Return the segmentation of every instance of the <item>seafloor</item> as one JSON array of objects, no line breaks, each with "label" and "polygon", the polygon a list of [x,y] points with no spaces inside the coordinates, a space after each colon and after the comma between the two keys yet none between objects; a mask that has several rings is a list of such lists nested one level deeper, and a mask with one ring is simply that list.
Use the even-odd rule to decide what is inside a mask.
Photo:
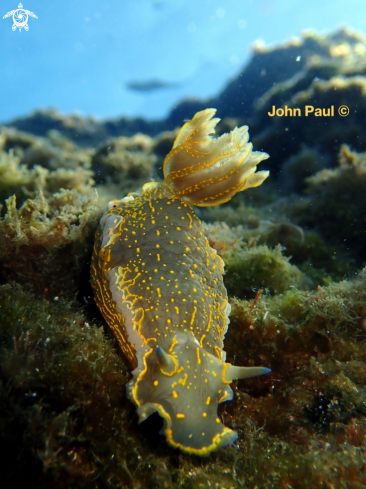
[{"label": "seafloor", "polygon": [[[163,121],[149,123],[140,119],[101,122],[76,116],[63,116],[53,110],[39,111],[0,128],[0,198],[3,205],[0,221],[0,427],[1,436],[0,488],[26,487],[30,489],[59,488],[282,488],[360,489],[366,486],[366,135],[366,39],[343,29],[326,37],[307,32],[301,39],[272,48],[256,45],[249,63],[215,100],[185,100]],[[157,414],[139,426],[134,406],[126,399],[125,386],[131,373],[93,301],[88,275],[95,230],[107,202],[138,188],[152,178],[161,178],[161,164],[184,120],[205,107],[217,107],[222,132],[244,123],[249,125],[254,149],[268,152],[272,157],[259,166],[272,172],[262,186],[237,196],[228,205],[198,210],[211,244],[226,262],[225,282],[232,306],[231,321],[225,343],[228,360],[237,365],[264,365],[272,369],[272,375],[233,383],[234,401],[220,406],[219,413],[225,424],[239,432],[237,443],[203,459],[170,448],[158,433],[162,423]],[[268,117],[271,106],[302,109],[302,117]],[[319,108],[335,107],[334,117],[303,116],[306,104]],[[347,118],[337,114],[341,104],[350,107]]]}]

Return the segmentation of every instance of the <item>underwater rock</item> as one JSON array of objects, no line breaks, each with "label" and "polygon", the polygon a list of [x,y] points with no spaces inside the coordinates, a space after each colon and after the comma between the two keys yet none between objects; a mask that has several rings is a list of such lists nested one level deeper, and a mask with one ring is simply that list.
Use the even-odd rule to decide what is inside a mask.
[{"label": "underwater rock", "polygon": [[106,472],[105,481],[112,475],[127,484],[131,477],[123,466],[125,457],[129,457],[130,469],[133,458],[138,465],[138,454],[133,440],[129,438],[123,412],[117,407],[123,403],[124,394],[120,386],[127,381],[127,369],[117,354],[112,341],[104,336],[101,328],[90,326],[82,311],[61,300],[51,303],[38,299],[18,286],[0,285],[0,337],[1,341],[0,360],[0,398],[1,412],[0,437],[7,448],[2,456],[0,480],[1,488],[26,485],[31,488],[62,487],[86,487],[98,474],[102,463]]},{"label": "underwater rock", "polygon": [[46,198],[61,189],[73,189],[90,196],[95,192],[91,188],[94,182],[90,168],[90,151],[79,151],[70,141],[55,142],[54,138],[49,139],[37,137],[10,129],[1,128],[0,137],[0,202],[13,194],[17,196],[18,204],[23,203],[27,197],[34,197],[38,191],[42,191]]},{"label": "underwater rock", "polygon": [[[287,242],[291,248],[301,249],[304,241],[304,233],[300,227],[289,224],[262,223],[258,220],[252,230],[241,225],[231,228],[225,222],[204,225],[205,231],[211,245],[223,259],[225,264],[224,282],[230,295],[239,298],[253,298],[260,287],[271,294],[283,293],[290,285],[306,290],[313,286],[312,282],[297,266],[290,264],[290,260],[284,254],[284,250],[280,242]],[[272,249],[263,243],[270,245]]]},{"label": "underwater rock", "polygon": [[325,168],[330,166],[330,158],[326,155],[321,154],[321,153],[313,148],[309,148],[304,145],[299,152],[282,163],[279,179],[279,183],[286,194],[296,193],[300,193],[304,191],[306,187],[305,179]]},{"label": "underwater rock", "polygon": [[[351,144],[357,151],[366,151],[366,144],[362,136],[363,132],[362,120],[366,110],[366,78],[361,76],[347,77],[335,77],[328,80],[314,79],[309,88],[296,94],[289,100],[284,100],[281,106],[286,107],[290,110],[296,108],[300,110],[301,116],[279,117],[275,116],[272,121],[264,131],[253,138],[255,144],[261,147],[265,145],[272,148],[276,166],[279,167],[283,159],[298,152],[302,143],[311,148],[315,143],[320,152],[331,157],[335,157],[342,143]],[[316,117],[312,112],[307,118],[305,114],[306,106],[324,109],[329,116]],[[348,117],[343,117],[338,113],[339,107],[348,107],[349,113]],[[312,106],[315,99],[317,106]],[[330,113],[332,106],[334,115]],[[339,144],[334,144],[335,140]]]},{"label": "underwater rock", "polygon": [[253,134],[272,124],[266,114],[273,104],[279,106],[287,101],[291,101],[293,96],[309,88],[314,79],[328,80],[335,76],[347,76],[363,75],[365,67],[366,39],[362,34],[354,33],[344,28],[330,34],[322,35],[310,30],[305,32],[299,37],[275,46],[266,46],[262,43],[258,42],[254,44],[249,62],[240,72],[217,96],[203,102],[197,100],[180,102],[167,118],[168,130],[178,126],[184,118],[191,118],[195,112],[209,105],[216,107],[224,117],[232,117],[250,123]]},{"label": "underwater rock", "polygon": [[130,138],[122,137],[108,141],[96,150],[91,159],[91,167],[96,176],[96,180],[98,184],[113,180],[122,181],[128,181],[135,180],[146,181],[156,158],[151,152],[153,143],[151,138],[145,135],[137,134]]},{"label": "underwater rock", "polygon": [[232,299],[231,325],[226,336],[226,347],[229,361],[270,362],[274,374],[270,377],[257,380],[243,380],[234,385],[235,404],[223,405],[219,415],[242,435],[236,445],[206,460],[198,462],[191,456],[171,452],[157,432],[156,422],[136,430],[132,406],[126,399],[123,387],[128,379],[128,371],[118,353],[115,343],[87,319],[77,305],[71,306],[62,300],[51,303],[37,299],[17,286],[0,286],[0,395],[3,421],[0,425],[0,435],[7,445],[0,477],[1,487],[15,487],[26,483],[32,489],[54,488],[107,487],[112,479],[115,485],[131,487],[201,487],[209,480],[212,487],[262,487],[275,487],[279,478],[299,488],[320,487],[319,478],[339,486],[351,480],[365,485],[364,463],[365,439],[365,358],[364,339],[366,324],[366,269],[356,278],[306,293],[291,287],[285,294],[271,297],[263,294],[250,301]]},{"label": "underwater rock", "polygon": [[47,136],[50,131],[56,131],[64,137],[68,138],[80,146],[95,146],[112,137],[125,136],[132,136],[138,133],[148,134],[153,136],[164,130],[167,126],[160,121],[148,122],[141,118],[130,119],[126,117],[100,122],[91,117],[85,118],[77,114],[68,115],[64,115],[54,109],[48,109],[46,110],[36,110],[29,116],[16,119],[12,121],[7,126],[26,132],[41,136]]},{"label": "underwater rock", "polygon": [[20,165],[32,168],[35,166],[40,166],[52,170],[56,170],[60,167],[72,168],[81,167],[85,169],[89,169],[90,165],[89,151],[81,150],[74,145],[71,141],[61,136],[55,131],[52,132],[49,138],[38,137],[9,128],[2,127],[0,131],[0,151],[7,153],[12,152],[19,160]]},{"label": "underwater rock", "polygon": [[262,288],[273,294],[280,294],[292,286],[296,286],[303,290],[310,289],[313,285],[312,281],[295,266],[289,263],[289,259],[282,255],[280,244],[271,249],[265,245],[256,245],[234,252],[226,251],[221,254],[225,263],[226,273],[224,278],[224,282],[230,295],[240,298],[252,298],[258,289]]},{"label": "underwater rock", "polygon": [[6,199],[6,215],[0,219],[0,282],[5,283],[14,281],[27,286],[42,296],[50,298],[57,296],[64,296],[69,297],[79,291],[79,278],[81,270],[91,250],[89,241],[97,223],[92,223],[95,215],[95,195],[89,198],[75,190],[68,190],[62,189],[47,200],[40,189],[35,199],[28,199],[17,209],[15,195]]},{"label": "underwater rock", "polygon": [[338,157],[339,167],[335,169],[325,169],[306,179],[307,187],[307,193],[310,198],[308,211],[298,215],[298,221],[301,225],[319,229],[320,234],[324,236],[331,242],[336,242],[343,248],[347,250],[351,249],[354,257],[359,263],[366,262],[366,249],[365,245],[366,235],[366,200],[365,196],[366,180],[366,153],[358,153],[350,150],[349,146],[343,144]]}]

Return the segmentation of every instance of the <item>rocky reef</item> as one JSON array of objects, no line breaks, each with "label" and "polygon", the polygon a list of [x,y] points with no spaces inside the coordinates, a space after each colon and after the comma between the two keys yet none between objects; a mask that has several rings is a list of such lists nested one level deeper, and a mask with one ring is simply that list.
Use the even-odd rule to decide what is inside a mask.
[{"label": "rocky reef", "polygon": [[[55,111],[38,112],[0,128],[0,437],[4,448],[1,459],[0,486],[5,489],[23,485],[32,488],[216,488],[358,488],[366,485],[365,457],[366,447],[366,246],[366,140],[362,129],[366,115],[365,94],[366,42],[361,35],[342,30],[327,36],[307,33],[300,39],[270,48],[256,44],[250,62],[215,100],[182,102],[165,120],[154,123],[127,120],[99,122],[79,116],[62,116]],[[270,376],[233,382],[234,401],[220,406],[219,416],[240,435],[237,443],[205,458],[190,456],[168,447],[159,431],[163,423],[157,414],[138,426],[134,407],[126,398],[125,385],[131,377],[128,366],[95,305],[89,281],[89,267],[96,226],[108,201],[140,188],[147,180],[161,178],[161,165],[185,117],[191,117],[196,110],[211,106],[217,107],[221,133],[241,123],[249,123],[255,149],[267,151],[272,157],[262,165],[272,173],[263,186],[238,195],[227,205],[198,210],[210,242],[225,261],[224,281],[229,293],[232,310],[225,345],[227,360],[235,365],[265,365],[273,369]],[[334,116],[303,116],[306,105],[336,108]],[[302,117],[268,117],[272,107],[302,109]],[[342,104],[351,110],[346,118],[336,112]]]}]

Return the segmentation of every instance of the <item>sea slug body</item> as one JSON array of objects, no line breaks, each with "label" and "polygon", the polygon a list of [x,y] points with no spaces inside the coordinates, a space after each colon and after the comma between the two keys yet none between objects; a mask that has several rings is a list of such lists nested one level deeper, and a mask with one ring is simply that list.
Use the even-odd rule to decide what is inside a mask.
[{"label": "sea slug body", "polygon": [[269,156],[265,153],[252,151],[247,125],[217,138],[210,137],[219,119],[212,119],[216,111],[212,108],[196,113],[192,120],[184,124],[164,162],[164,183],[155,182],[144,185],[140,194],[131,194],[122,199],[110,202],[108,210],[101,219],[96,238],[91,270],[91,278],[95,299],[104,317],[114,333],[122,350],[133,368],[132,379],[127,386],[128,397],[136,405],[140,422],[156,411],[164,420],[163,431],[169,444],[187,453],[204,456],[235,441],[238,434],[223,425],[217,415],[217,404],[232,399],[233,394],[229,385],[233,379],[253,377],[270,371],[263,367],[238,367],[225,363],[226,354],[223,350],[223,342],[229,321],[230,307],[222,278],[224,262],[209,245],[200,222],[191,205],[203,206],[216,205],[227,201],[240,190],[261,185],[270,172],[256,172],[256,165]]}]

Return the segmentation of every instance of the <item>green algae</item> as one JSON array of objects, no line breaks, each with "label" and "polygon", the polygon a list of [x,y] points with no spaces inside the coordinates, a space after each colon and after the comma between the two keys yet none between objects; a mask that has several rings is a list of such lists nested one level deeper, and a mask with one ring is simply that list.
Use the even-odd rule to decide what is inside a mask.
[{"label": "green algae", "polygon": [[23,203],[27,197],[31,197],[35,196],[37,192],[43,192],[46,196],[50,196],[55,192],[62,188],[72,190],[77,190],[89,196],[93,194],[92,187],[94,183],[91,170],[81,167],[77,167],[72,169],[61,167],[54,170],[50,170],[40,165],[35,165],[30,168],[26,165],[22,163],[22,158],[11,149],[8,153],[0,151],[0,202],[13,194],[17,197],[18,203]]},{"label": "green algae", "polygon": [[363,462],[366,448],[364,418],[365,410],[365,351],[362,344],[364,332],[360,319],[366,315],[366,272],[357,279],[319,289],[316,295],[293,288],[281,295],[261,297],[257,302],[232,300],[231,324],[225,340],[229,361],[246,365],[261,361],[272,368],[273,374],[268,378],[235,382],[235,402],[220,407],[220,414],[240,435],[236,444],[204,460],[185,455],[168,447],[157,432],[160,421],[156,418],[138,428],[133,406],[126,398],[124,386],[130,376],[114,340],[93,322],[89,322],[78,304],[71,305],[62,300],[51,303],[38,299],[18,286],[1,286],[0,293],[1,354],[0,359],[2,421],[0,425],[1,435],[7,444],[6,471],[0,474],[2,488],[26,483],[31,487],[127,487],[228,488],[283,487],[284,483],[292,487],[327,487],[325,483],[345,487],[350,478],[363,485],[366,481]]},{"label": "green algae", "polygon": [[47,199],[40,190],[35,199],[27,199],[18,210],[15,195],[6,199],[6,215],[0,219],[0,239],[1,243],[0,256],[0,279],[3,284],[12,281],[29,286],[44,297],[51,298],[58,296],[70,297],[78,292],[80,288],[80,274],[87,265],[92,249],[92,241],[96,223],[95,196],[83,195],[76,190],[68,190],[62,189]]},{"label": "green algae", "polygon": [[[2,439],[6,442],[7,448],[5,459],[8,468],[6,473],[2,472],[2,487],[14,487],[15,481],[30,487],[63,487],[71,483],[83,487],[99,473],[104,459],[109,467],[114,465],[113,456],[117,458],[129,440],[119,435],[121,418],[115,411],[124,396],[123,386],[127,377],[126,369],[112,346],[112,341],[105,338],[101,329],[89,326],[80,310],[74,310],[64,302],[53,304],[35,298],[17,286],[12,287],[8,285],[1,288],[0,315],[2,347],[1,356],[1,393],[3,412],[1,425]],[[103,432],[103,440],[99,440],[99,449],[94,454],[93,441],[97,442]],[[116,468],[115,473],[123,472],[123,468]],[[108,439],[113,442],[107,449]]]},{"label": "green algae", "polygon": [[229,294],[240,298],[253,296],[257,290],[262,288],[267,290],[273,294],[279,294],[287,290],[289,286],[297,286],[302,289],[307,289],[311,287],[312,283],[297,267],[289,263],[289,259],[282,255],[280,244],[272,249],[265,245],[259,245],[233,252],[227,251],[221,255],[224,260],[226,272],[224,278],[224,282]]}]

